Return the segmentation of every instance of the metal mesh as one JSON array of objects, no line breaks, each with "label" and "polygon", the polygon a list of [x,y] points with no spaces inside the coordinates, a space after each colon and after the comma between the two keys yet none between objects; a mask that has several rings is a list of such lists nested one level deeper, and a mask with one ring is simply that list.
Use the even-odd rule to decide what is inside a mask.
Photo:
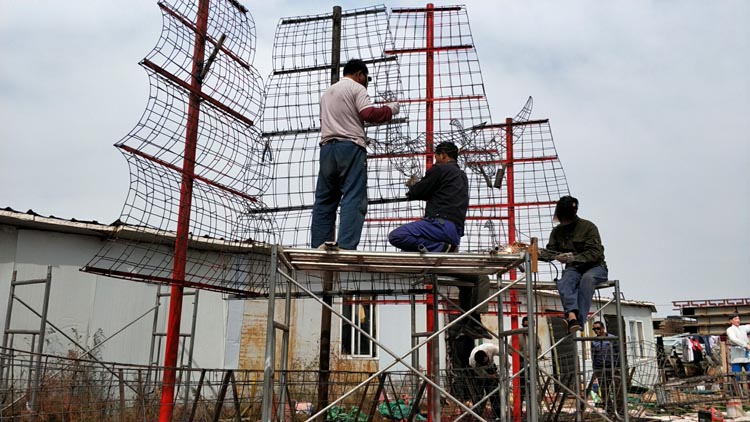
[{"label": "metal mesh", "polygon": [[[433,10],[434,48],[426,49],[427,9],[393,9],[389,15],[383,6],[342,12],[342,63],[357,57],[368,63],[373,79],[368,92],[376,103],[397,99],[402,104],[401,113],[391,123],[367,128],[365,133],[370,141],[368,152],[368,212],[359,249],[374,251],[393,250],[387,239],[388,233],[399,225],[418,219],[423,214],[423,203],[406,201],[404,181],[413,174],[423,174],[432,159],[432,147],[440,142],[451,141],[463,147],[459,162],[470,178],[470,207],[461,251],[480,252],[508,243],[508,205],[507,186],[493,187],[497,174],[506,164],[506,128],[492,123],[486,98],[477,54],[474,47],[465,7],[438,7]],[[269,77],[263,126],[264,137],[274,146],[276,171],[273,186],[263,197],[279,226],[281,243],[288,246],[308,248],[310,221],[317,175],[319,131],[319,98],[330,84],[332,13],[284,19],[278,25],[273,54],[274,71]],[[555,150],[548,121],[529,122],[532,103],[531,98],[512,121],[527,124],[513,127],[515,187],[514,206],[517,239],[526,242],[533,236],[545,240],[552,227],[551,216],[555,200],[569,191]],[[428,95],[426,76],[428,51],[433,55],[434,86]],[[433,133],[427,133],[427,104],[433,107]]]},{"label": "metal mesh", "polygon": [[[86,267],[86,271],[143,281],[173,283],[249,296],[265,296],[268,288],[270,244],[278,243],[286,247],[307,247],[317,171],[319,132],[319,98],[330,83],[332,13],[280,20],[273,48],[273,71],[265,88],[252,63],[254,51],[254,24],[249,13],[232,0],[211,2],[206,39],[206,55],[216,50],[216,58],[202,79],[199,93],[191,83],[198,6],[188,0],[159,3],[165,25],[156,46],[141,63],[149,75],[151,89],[147,108],[136,127],[116,145],[128,161],[132,182],[116,235]],[[492,122],[465,6],[391,10],[378,6],[342,12],[341,59],[363,58],[374,77],[368,92],[376,103],[399,100],[403,111],[389,124],[367,127],[368,149],[369,206],[360,249],[366,251],[393,251],[386,238],[391,229],[422,217],[424,203],[406,201],[404,181],[413,174],[423,174],[432,162],[433,145],[451,140],[463,148],[459,163],[469,175],[471,201],[461,251],[481,252],[508,245],[512,229],[520,242],[537,236],[542,246],[552,227],[551,216],[555,200],[569,192],[547,120],[531,121],[531,98],[512,121],[512,126]],[[187,177],[193,179],[189,218],[189,244],[185,280],[174,280],[174,241],[179,219],[180,197]],[[190,96],[200,96],[195,167],[191,175],[183,171]],[[414,278],[379,276],[385,292],[411,291]],[[508,195],[511,176],[514,195]],[[344,280],[358,280],[358,276],[347,275]]]},{"label": "metal mesh", "polygon": [[[39,416],[74,421],[117,421],[154,420],[158,414],[162,367],[105,362],[80,357],[40,355],[20,350],[4,349],[0,351],[0,416],[4,418]],[[182,415],[193,416],[196,421],[214,420],[215,416],[232,419],[239,413],[244,418],[259,418],[262,399],[263,372],[251,370],[195,369],[178,369],[174,420],[182,420]],[[660,382],[655,358],[638,358],[629,364],[629,380],[628,411],[631,417],[641,417],[658,408],[687,407],[725,401],[733,397],[742,397],[741,381],[736,381],[735,374],[722,374]],[[350,393],[332,412],[365,415],[374,410],[377,421],[389,407],[396,417],[400,411],[408,411],[415,405],[421,414],[427,406],[424,391],[420,392],[423,381],[414,374],[406,372],[386,372],[356,388],[373,374],[364,372],[331,371],[328,384],[331,400]],[[296,420],[305,420],[316,402],[319,387],[317,371],[292,370],[275,372],[274,411],[296,416]],[[541,359],[543,371],[538,379],[543,420],[575,420],[577,403],[570,393],[563,401],[561,392],[552,377],[561,381],[567,375],[553,369],[550,359]],[[473,369],[453,369],[439,373],[440,383],[455,397],[476,405],[484,395],[478,387],[481,381]],[[602,405],[581,413],[582,420],[602,420],[607,411]],[[443,415],[456,418],[464,412],[448,399],[443,409]],[[581,389],[585,388],[591,374],[588,370],[581,378]],[[558,368],[564,359],[576,360],[581,357],[557,356]],[[489,417],[492,409],[487,405],[477,410]],[[38,384],[34,382],[37,371],[40,375]],[[612,381],[619,384],[621,378]],[[647,343],[646,349],[654,347]]]},{"label": "metal mesh", "polygon": [[[331,81],[331,38],[332,14],[286,19],[282,19],[277,28],[273,54],[274,72],[269,76],[263,125],[264,135],[276,149],[276,175],[272,190],[263,196],[279,225],[281,242],[286,246],[309,247],[309,231],[317,172],[318,144],[320,140],[319,99]],[[375,103],[394,97],[400,90],[399,67],[395,58],[384,53],[389,44],[388,16],[383,6],[342,12],[341,59],[343,63],[355,57],[367,62],[373,80],[369,88],[369,94]],[[384,250],[387,246],[387,232],[394,226],[380,217],[399,213],[389,204],[381,211],[371,203],[386,200],[390,201],[404,195],[401,188],[403,181],[390,169],[388,160],[378,160],[370,158],[368,164],[369,196],[371,202],[360,248],[364,250]],[[365,134],[371,142],[371,151],[379,148],[393,136],[402,136],[408,140],[408,128],[402,118],[393,123],[368,127]],[[408,104],[401,113],[408,114]]]},{"label": "metal mesh", "polygon": [[[275,222],[256,211],[265,207],[256,197],[269,187],[272,177],[272,154],[255,123],[262,117],[263,81],[252,66],[255,39],[253,19],[242,6],[231,0],[211,2],[207,28],[205,72],[209,54],[216,50],[215,59],[202,78],[199,93],[191,84],[196,27],[197,5],[191,1],[159,2],[163,17],[163,29],[156,46],[141,63],[149,75],[150,93],[146,110],[135,128],[116,144],[128,162],[131,175],[131,187],[120,220],[122,228],[84,269],[118,277],[155,282],[174,282],[207,289],[246,294],[249,286],[263,284],[268,274],[267,252],[255,246],[275,242]],[[175,233],[178,223],[181,191],[186,177],[192,177],[193,188],[189,218],[190,243],[184,280],[172,280]],[[190,94],[201,97],[194,171],[191,175],[184,168]]]},{"label": "metal mesh", "polygon": [[[159,416],[162,366],[132,365],[61,356],[39,355],[12,349],[3,349],[0,355],[0,418],[11,420],[62,420],[74,422],[111,422],[157,420]],[[261,415],[263,371],[250,370],[190,369],[178,368],[173,420],[213,421],[242,419],[259,420]],[[284,397],[277,388],[273,409],[274,415],[284,411],[289,421],[291,415],[297,415],[295,420],[303,420],[307,407],[304,403],[316,402],[318,371],[275,371],[276,383],[285,380]],[[329,392],[340,395],[356,386],[371,374],[362,372],[332,371],[329,378]],[[366,403],[369,409],[375,399],[378,379],[375,380],[338,408],[349,410],[357,404]],[[33,383],[37,370],[40,374],[39,384]]]},{"label": "metal mesh", "polygon": [[[75,422],[92,421],[138,421],[158,419],[160,405],[161,377],[162,367],[131,365],[60,356],[38,355],[6,348],[2,353],[1,416],[10,420],[63,420]],[[244,409],[259,409],[262,398],[262,371],[189,370],[179,369],[178,374],[178,385],[174,420],[182,420],[183,414],[192,415],[195,421],[215,420],[212,415],[228,418]],[[33,382],[36,371],[40,373],[39,384]]]}]

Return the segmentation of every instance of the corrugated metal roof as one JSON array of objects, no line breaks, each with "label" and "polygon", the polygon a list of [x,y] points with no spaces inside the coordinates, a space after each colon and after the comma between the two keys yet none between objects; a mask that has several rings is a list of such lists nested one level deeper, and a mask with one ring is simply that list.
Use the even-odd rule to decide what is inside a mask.
[{"label": "corrugated metal roof", "polygon": [[121,225],[120,221],[118,220],[109,225],[106,225],[94,220],[90,221],[73,219],[65,219],[52,216],[44,216],[37,213],[30,209],[24,213],[8,207],[0,210],[0,224],[8,225],[23,228],[89,235],[109,237],[117,227]]},{"label": "corrugated metal roof", "polygon": [[[119,239],[148,242],[167,245],[174,244],[175,232],[162,231],[151,228],[125,225],[119,219],[108,225],[102,224],[96,221],[85,221],[73,219],[64,219],[52,216],[42,216],[32,210],[23,213],[10,208],[0,209],[0,225],[7,225],[27,229],[95,236],[106,238],[115,237]],[[229,241],[202,236],[190,236],[189,243],[191,249],[200,250],[218,250],[231,253],[244,253],[253,252],[265,254],[270,254],[270,245],[250,241],[246,242]]]}]

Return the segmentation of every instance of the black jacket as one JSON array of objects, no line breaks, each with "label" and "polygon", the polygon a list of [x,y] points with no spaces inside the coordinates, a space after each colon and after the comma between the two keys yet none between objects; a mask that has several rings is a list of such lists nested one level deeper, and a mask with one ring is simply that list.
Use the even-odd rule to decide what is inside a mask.
[{"label": "black jacket", "polygon": [[423,178],[409,189],[407,194],[410,200],[423,200],[427,201],[425,212],[425,217],[442,218],[453,222],[458,228],[462,237],[469,202],[468,179],[465,172],[453,161],[448,163],[434,165],[428,170]]},{"label": "black jacket", "polygon": [[585,271],[596,265],[600,265],[606,268],[604,250],[598,230],[595,224],[587,220],[576,217],[574,221],[569,224],[564,225],[560,224],[553,228],[548,242],[547,249],[559,253],[570,252],[574,254],[574,261],[566,266],[571,266],[576,268],[581,271]]}]

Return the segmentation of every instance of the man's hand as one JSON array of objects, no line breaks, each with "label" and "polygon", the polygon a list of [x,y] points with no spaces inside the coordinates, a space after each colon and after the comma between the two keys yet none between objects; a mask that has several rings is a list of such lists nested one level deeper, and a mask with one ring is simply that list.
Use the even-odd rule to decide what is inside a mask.
[{"label": "man's hand", "polygon": [[556,255],[555,259],[562,263],[566,264],[570,263],[574,261],[574,257],[573,253],[567,252],[569,253],[564,253]]},{"label": "man's hand", "polygon": [[416,184],[420,179],[421,178],[417,175],[412,175],[405,183],[406,187],[409,188],[410,188]]},{"label": "man's hand", "polygon": [[400,110],[400,104],[397,102],[392,102],[386,104],[391,110],[392,111],[392,115],[396,115],[399,114]]},{"label": "man's hand", "polygon": [[553,252],[543,248],[539,248],[539,260],[547,262],[553,261],[555,258],[556,254]]}]

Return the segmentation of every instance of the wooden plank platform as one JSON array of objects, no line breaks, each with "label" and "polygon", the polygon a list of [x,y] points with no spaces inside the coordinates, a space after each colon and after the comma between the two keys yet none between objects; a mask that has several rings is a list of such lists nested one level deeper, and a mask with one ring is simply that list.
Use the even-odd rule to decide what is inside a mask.
[{"label": "wooden plank platform", "polygon": [[295,270],[317,271],[358,272],[414,274],[482,274],[486,275],[501,274],[523,263],[525,258],[525,252],[511,253],[437,253],[348,251],[348,250],[331,251],[316,249],[284,249],[280,251]]}]

